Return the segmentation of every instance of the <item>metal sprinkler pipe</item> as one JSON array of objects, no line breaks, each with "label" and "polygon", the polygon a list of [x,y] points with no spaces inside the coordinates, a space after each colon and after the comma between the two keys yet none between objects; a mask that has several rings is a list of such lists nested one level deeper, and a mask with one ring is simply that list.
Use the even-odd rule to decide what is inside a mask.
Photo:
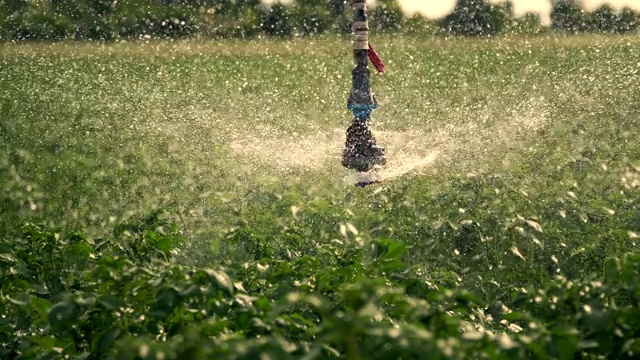
[{"label": "metal sprinkler pipe", "polygon": [[[354,117],[352,123],[347,130],[345,146],[342,157],[342,166],[351,169],[361,172],[369,171],[375,166],[380,166],[386,163],[384,148],[377,146],[376,141],[369,127],[372,111],[377,108],[377,101],[370,88],[370,72],[368,68],[368,60],[371,56],[379,61],[368,41],[368,19],[366,13],[366,0],[350,0],[354,14],[354,20],[352,24],[354,61],[354,67],[352,71],[352,89],[347,102],[347,108],[352,111]],[[380,62],[377,66],[383,66]]]}]

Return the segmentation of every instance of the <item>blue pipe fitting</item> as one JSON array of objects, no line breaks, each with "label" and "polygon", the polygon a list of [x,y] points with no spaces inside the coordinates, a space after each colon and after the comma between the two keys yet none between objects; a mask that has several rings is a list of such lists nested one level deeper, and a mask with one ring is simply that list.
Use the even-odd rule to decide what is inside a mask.
[{"label": "blue pipe fitting", "polygon": [[361,120],[370,118],[372,111],[377,108],[377,104],[375,103],[371,103],[373,104],[350,104],[346,107],[353,112],[355,118]]}]

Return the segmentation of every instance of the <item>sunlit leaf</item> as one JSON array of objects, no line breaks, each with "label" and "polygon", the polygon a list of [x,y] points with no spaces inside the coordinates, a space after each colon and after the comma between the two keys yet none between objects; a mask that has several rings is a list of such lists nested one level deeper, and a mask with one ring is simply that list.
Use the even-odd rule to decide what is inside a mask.
[{"label": "sunlit leaf", "polygon": [[512,253],[513,254],[519,258],[523,260],[526,260],[522,254],[520,253],[519,249],[515,246],[514,246],[510,248],[510,249]]},{"label": "sunlit leaf", "polygon": [[25,306],[31,303],[31,299],[29,295],[25,293],[19,293],[9,296],[7,296],[7,299],[14,304],[21,306]]}]

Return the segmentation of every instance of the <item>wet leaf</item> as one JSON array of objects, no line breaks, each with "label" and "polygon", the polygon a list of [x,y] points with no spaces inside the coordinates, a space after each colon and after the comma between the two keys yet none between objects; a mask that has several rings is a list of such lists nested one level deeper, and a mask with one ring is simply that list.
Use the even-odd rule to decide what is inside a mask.
[{"label": "wet leaf", "polygon": [[54,328],[62,330],[68,330],[75,322],[79,318],[80,314],[80,310],[77,305],[73,302],[68,300],[54,304],[49,311],[47,318],[50,325]]},{"label": "wet leaf", "polygon": [[25,306],[30,304],[31,303],[31,299],[29,295],[25,293],[18,293],[11,296],[7,296],[7,299],[12,303],[21,306]]}]

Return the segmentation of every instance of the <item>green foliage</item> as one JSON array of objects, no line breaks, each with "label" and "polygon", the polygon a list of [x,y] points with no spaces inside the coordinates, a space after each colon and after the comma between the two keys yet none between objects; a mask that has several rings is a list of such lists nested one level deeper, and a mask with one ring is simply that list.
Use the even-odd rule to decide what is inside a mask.
[{"label": "green foliage", "polygon": [[584,22],[584,11],[574,1],[568,0],[563,0],[555,3],[551,16],[553,25],[554,28],[573,33],[584,31],[586,29],[586,25]]},{"label": "green foliage", "polygon": [[256,5],[245,4],[245,5],[235,7],[232,9],[222,8],[218,11],[216,7],[210,8],[198,15],[199,29],[199,34],[205,37],[218,38],[249,38],[262,33],[261,26],[261,18],[263,15],[263,9]]},{"label": "green foliage", "polygon": [[509,33],[514,34],[520,34],[531,35],[548,33],[548,29],[547,29],[541,25],[541,20],[539,14],[526,14],[524,17],[516,19],[512,22],[508,30]]},{"label": "green foliage", "polygon": [[420,15],[414,14],[413,16],[404,18],[404,19],[400,27],[400,32],[405,34],[414,35],[434,35],[438,33],[439,29],[436,23],[427,19]]},{"label": "green foliage", "polygon": [[280,3],[276,3],[262,13],[260,22],[262,31],[267,34],[274,36],[291,36],[294,30],[293,20],[291,16],[291,9],[288,7]]},{"label": "green foliage", "polygon": [[395,0],[382,0],[377,2],[376,7],[369,12],[369,22],[371,30],[375,32],[396,31],[400,29],[402,24],[402,21],[404,17],[398,5]]},{"label": "green foliage", "polygon": [[302,0],[300,1],[296,1],[292,10],[291,17],[294,21],[297,34],[304,36],[321,34],[326,33],[330,30],[331,25],[336,19],[329,13],[329,9],[326,0]]},{"label": "green foliage", "polygon": [[126,38],[131,37],[135,38],[147,35],[149,36],[166,38],[181,37],[198,34],[198,25],[195,14],[192,8],[178,5],[171,6],[161,5],[154,2],[154,1],[130,1],[124,5],[116,7],[112,15],[115,20],[115,24],[120,28],[119,35]]},{"label": "green foliage", "polygon": [[587,30],[591,32],[599,32],[612,34],[636,31],[639,27],[640,17],[630,9],[626,8],[619,12],[607,5],[603,5],[587,16],[586,21]]},{"label": "green foliage", "polygon": [[[33,39],[41,40],[46,39],[58,40],[72,37],[78,39],[112,40],[118,38],[169,37],[249,38],[263,35],[275,37],[305,36],[332,33],[351,33],[352,10],[345,1],[296,0],[291,6],[278,2],[268,6],[257,0],[179,0],[175,1],[141,0],[119,2],[108,0],[56,0],[49,2],[32,2],[12,0],[2,0],[0,4],[0,39],[26,40]],[[402,13],[396,0],[380,0],[369,12],[370,27],[375,33],[396,32],[430,34],[439,33],[465,36],[494,35],[503,33],[528,34],[538,34],[548,29],[541,25],[539,15],[530,14],[521,18],[513,16],[511,3],[491,4],[485,0],[460,0],[452,13],[442,19],[434,21],[415,15],[408,17]],[[628,8],[616,13],[610,6],[605,5],[591,13],[582,10],[574,0],[555,1],[551,16],[553,21],[552,28],[558,31],[575,33],[586,32],[618,33],[637,32],[640,22],[639,14]]]},{"label": "green foliage", "polygon": [[74,30],[74,26],[72,21],[67,15],[49,12],[44,8],[31,4],[21,9],[22,11],[17,11],[10,14],[5,21],[1,32],[6,32],[10,34],[10,38],[28,40],[42,40],[47,39],[56,40],[65,39],[71,36]]},{"label": "green foliage", "polygon": [[494,35],[502,32],[505,25],[506,16],[500,7],[490,4],[483,0],[459,0],[453,12],[440,21],[440,27],[446,32],[458,35],[472,36],[485,35]]},{"label": "green foliage", "polygon": [[580,8],[577,2],[570,0],[563,0],[555,3],[551,16],[552,16],[553,28],[557,30],[571,33],[588,32],[615,33],[623,33],[636,31],[639,27],[640,21],[639,15],[629,8],[625,8],[621,11],[616,11],[608,5],[603,5],[594,11],[590,13]]},{"label": "green foliage", "polygon": [[349,81],[342,38],[317,40],[311,54],[296,41],[269,42],[257,50],[243,42],[159,42],[148,44],[6,44],[0,62],[0,268],[0,358],[257,358],[372,358],[505,359],[637,358],[639,256],[638,252],[640,151],[633,137],[638,111],[639,84],[632,75],[638,58],[637,38],[491,39],[480,41],[400,38],[388,35],[375,44],[397,70],[375,80],[385,106],[376,113],[388,132],[413,136],[404,128],[424,130],[426,141],[406,150],[409,156],[433,151],[451,147],[423,176],[408,175],[365,190],[337,185],[344,173],[330,155],[319,170],[283,169],[260,157],[231,152],[240,149],[234,141],[246,135],[259,149],[286,151],[330,149],[338,119],[350,120],[343,107],[345,81]]},{"label": "green foliage", "polygon": [[[177,359],[187,356],[214,356],[218,358],[250,358],[260,353],[279,358],[319,357],[384,359],[390,357],[413,358],[427,352],[434,358],[503,357],[567,359],[595,355],[632,359],[639,351],[633,337],[640,329],[637,306],[640,296],[640,253],[635,252],[618,259],[610,259],[604,275],[571,282],[561,275],[537,288],[512,289],[502,304],[484,303],[476,296],[464,290],[448,290],[401,262],[407,246],[394,240],[356,241],[350,239],[321,245],[317,252],[282,259],[272,253],[266,258],[260,249],[254,260],[242,262],[221,262],[213,268],[186,267],[167,262],[163,256],[141,259],[113,241],[97,244],[79,234],[61,235],[61,231],[27,223],[16,236],[0,241],[0,306],[7,316],[0,319],[0,340],[3,344],[2,357],[73,356],[104,358],[154,358],[163,353],[165,358]],[[177,239],[167,243],[149,242],[147,254],[164,254]],[[154,215],[138,224],[119,227],[139,231],[153,223]]]}]

